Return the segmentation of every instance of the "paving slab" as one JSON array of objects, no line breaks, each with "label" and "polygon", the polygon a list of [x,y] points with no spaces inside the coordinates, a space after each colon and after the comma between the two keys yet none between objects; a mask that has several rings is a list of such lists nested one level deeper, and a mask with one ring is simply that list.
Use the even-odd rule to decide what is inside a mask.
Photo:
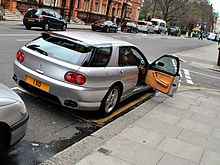
[{"label": "paving slab", "polygon": [[206,143],[206,148],[210,150],[215,152],[220,153],[220,139],[218,138],[209,137],[208,140],[207,145]]},{"label": "paving slab", "polygon": [[[153,119],[168,123],[174,125],[180,121],[181,119],[181,117],[176,116],[172,114],[171,114],[161,111],[158,110],[160,109],[155,109],[155,110],[150,112],[144,117],[142,118],[145,119],[150,119],[155,120]],[[165,109],[162,107],[161,107],[161,110]]]},{"label": "paving slab", "polygon": [[204,134],[208,135],[212,135],[211,134],[213,127],[209,125],[194,121],[192,120],[184,119],[180,121],[177,125],[177,126],[188,129],[194,131]]},{"label": "paving slab", "polygon": [[156,165],[198,165],[198,164],[188,160],[184,159],[183,158],[168,154],[165,154],[158,164]]},{"label": "paving slab", "polygon": [[143,128],[159,134],[164,135],[171,137],[177,137],[177,135],[181,132],[182,128],[174,125],[172,125],[168,123],[156,120],[150,119],[141,119],[137,121],[134,125],[134,126]]},{"label": "paving slab", "polygon": [[193,115],[193,112],[185,109],[177,108],[174,106],[170,106],[166,104],[161,104],[157,106],[154,108],[154,111],[159,111],[174,115],[183,119],[183,118],[188,119]]},{"label": "paving slab", "polygon": [[204,134],[199,133],[188,129],[184,129],[178,136],[178,139],[185,142],[195,145],[203,147],[205,147],[206,144],[208,140],[208,136]]},{"label": "paving slab", "polygon": [[204,149],[203,147],[199,147],[195,145],[190,144],[185,142],[183,142],[179,140],[167,137],[167,138],[162,141],[157,148],[158,150],[169,153],[170,154],[183,158],[194,162],[199,163],[199,162],[204,151]]},{"label": "paving slab", "polygon": [[145,164],[149,165],[153,165],[157,164],[164,154],[163,152],[159,151],[156,150],[146,145],[140,144],[136,142],[132,141],[127,138],[120,136],[116,136],[106,143],[103,147],[104,148],[110,151],[110,155],[114,156],[123,160],[128,160],[126,161],[137,165],[141,165]]},{"label": "paving slab", "polygon": [[200,165],[220,165],[220,153],[217,153],[212,151],[206,150],[204,153],[203,157],[202,157]]},{"label": "paving slab", "polygon": [[219,112],[220,111],[216,109],[216,107],[211,108],[213,107],[211,106],[210,106],[204,103],[201,103],[200,106],[195,106],[193,105],[188,109],[194,112],[199,113],[213,117],[217,117],[217,116]]},{"label": "paving slab", "polygon": [[219,138],[220,140],[220,128],[214,128],[211,135],[212,137]]},{"label": "paving slab", "polygon": [[166,137],[163,135],[161,135],[150,131],[139,127],[134,126],[130,126],[119,134],[121,136],[128,138],[128,139],[144,145],[147,145],[153,148],[154,148]]},{"label": "paving slab", "polygon": [[198,113],[194,113],[191,118],[191,120],[198,122],[203,123],[207,125],[209,125],[213,127],[220,128],[220,122],[219,118],[215,117],[213,117],[206,115]]},{"label": "paving slab", "polygon": [[115,157],[108,154],[109,155],[106,155],[97,151],[92,154],[88,156],[84,159],[75,165],[132,165],[132,164],[120,159]]}]

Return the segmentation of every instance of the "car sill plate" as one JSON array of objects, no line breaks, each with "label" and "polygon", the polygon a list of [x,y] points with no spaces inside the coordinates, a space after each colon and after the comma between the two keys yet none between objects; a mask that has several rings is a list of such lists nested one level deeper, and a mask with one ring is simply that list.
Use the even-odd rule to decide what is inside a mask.
[{"label": "car sill plate", "polygon": [[49,85],[40,81],[37,80],[27,75],[26,76],[26,80],[25,78],[26,83],[27,83],[33,86],[38,88],[47,92],[49,91]]}]

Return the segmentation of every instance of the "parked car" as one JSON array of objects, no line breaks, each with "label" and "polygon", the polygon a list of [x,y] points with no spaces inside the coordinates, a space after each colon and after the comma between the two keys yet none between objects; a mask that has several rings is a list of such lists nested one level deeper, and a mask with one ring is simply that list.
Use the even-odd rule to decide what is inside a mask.
[{"label": "parked car", "polygon": [[171,26],[168,30],[168,35],[175,36],[181,36],[181,31],[179,27],[177,26]]},{"label": "parked car", "polygon": [[92,31],[100,30],[101,31],[110,32],[112,31],[116,33],[118,29],[117,25],[111,21],[97,21],[91,25]]},{"label": "parked car", "polygon": [[24,16],[23,21],[24,27],[25,25],[26,29],[30,29],[33,27],[40,27],[47,31],[51,29],[49,28],[59,29],[63,31],[65,31],[67,28],[67,23],[63,18],[61,15],[54,11],[55,10],[49,9],[40,8],[38,9],[28,9],[28,10]]},{"label": "parked car", "polygon": [[1,83],[0,84],[0,153],[2,153],[7,150],[11,146],[15,144],[22,139],[26,132],[27,126],[28,117],[28,113],[27,111],[24,103],[20,97],[10,89]]},{"label": "parked car", "polygon": [[115,107],[117,103],[129,97],[152,87],[157,89],[162,92],[172,96],[178,86],[179,74],[179,58],[169,55],[165,55],[150,64],[143,53],[133,44],[117,39],[95,33],[81,32],[75,32],[60,32],[42,33],[42,36],[30,42],[18,50],[14,64],[14,79],[18,85],[27,90],[36,93],[41,96],[44,96],[63,106],[80,110],[100,110],[101,113],[107,115],[111,113]]},{"label": "parked car", "polygon": [[207,40],[215,41],[219,41],[218,40],[217,34],[213,33],[208,33]]},{"label": "parked car", "polygon": [[154,29],[154,32],[159,34],[162,33],[166,34],[167,30],[166,25],[166,21],[165,21],[161,19],[152,18],[151,21],[153,25]]},{"label": "parked car", "polygon": [[124,32],[128,32],[133,33],[133,32],[137,33],[139,32],[138,28],[139,29],[138,23],[137,25],[136,23],[131,21],[132,22],[127,21],[129,22],[125,21],[126,22],[122,23],[121,27],[121,31]]},{"label": "parked car", "polygon": [[154,29],[152,25],[152,22],[144,21],[138,21],[138,29],[140,32],[149,33],[154,33]]}]

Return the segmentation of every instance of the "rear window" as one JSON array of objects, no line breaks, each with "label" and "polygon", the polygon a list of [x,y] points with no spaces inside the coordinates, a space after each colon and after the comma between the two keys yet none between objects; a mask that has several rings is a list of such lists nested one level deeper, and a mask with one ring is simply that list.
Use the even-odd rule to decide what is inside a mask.
[{"label": "rear window", "polygon": [[53,36],[47,35],[43,35],[43,36],[27,44],[26,47],[45,55],[57,59],[76,65],[82,65],[83,62],[87,55],[91,54],[92,50],[92,48],[91,46],[87,46],[80,44],[76,41],[64,38]]},{"label": "rear window", "polygon": [[41,15],[42,11],[41,9],[36,9],[38,10],[34,9],[30,9],[30,11],[29,9],[25,15],[27,17],[34,15]]},{"label": "rear window", "polygon": [[144,22],[138,22],[138,25],[146,25],[146,23]]}]

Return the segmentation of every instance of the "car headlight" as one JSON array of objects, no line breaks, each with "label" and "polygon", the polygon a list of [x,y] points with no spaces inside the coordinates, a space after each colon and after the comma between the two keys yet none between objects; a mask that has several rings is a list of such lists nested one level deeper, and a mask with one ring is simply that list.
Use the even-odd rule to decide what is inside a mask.
[{"label": "car headlight", "polygon": [[19,110],[22,115],[26,115],[27,113],[26,107],[24,103],[22,101],[22,103]]}]

